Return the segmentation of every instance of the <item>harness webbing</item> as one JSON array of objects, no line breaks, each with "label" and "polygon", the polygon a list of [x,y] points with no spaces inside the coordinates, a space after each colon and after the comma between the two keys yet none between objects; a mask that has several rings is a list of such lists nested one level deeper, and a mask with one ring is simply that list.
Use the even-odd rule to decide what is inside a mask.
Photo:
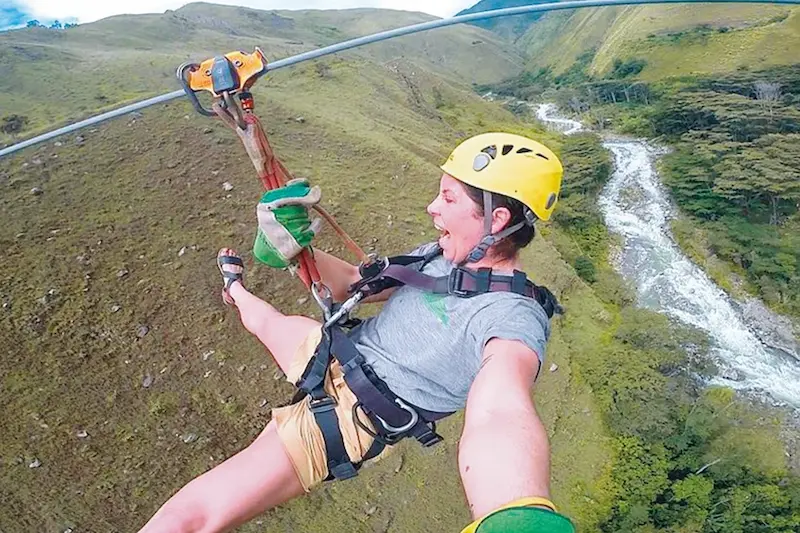
[{"label": "harness webbing", "polygon": [[[481,268],[476,271],[461,267],[454,267],[448,276],[431,276],[421,271],[428,262],[442,254],[442,250],[437,246],[433,251],[423,256],[400,256],[389,258],[384,262],[382,269],[369,272],[362,272],[363,279],[351,288],[351,292],[356,288],[371,294],[376,294],[390,287],[405,285],[436,294],[450,294],[462,297],[471,297],[490,292],[513,292],[536,300],[542,307],[549,318],[563,311],[552,292],[544,286],[539,286],[530,281],[524,272],[515,270],[511,276],[494,274],[490,268]],[[418,263],[423,263],[417,268],[413,267]]]},{"label": "harness webbing", "polygon": [[[374,373],[343,330],[335,326],[323,330],[323,337],[297,385],[301,397],[307,394],[310,398],[309,406],[323,435],[330,474],[335,479],[346,479],[355,476],[361,463],[379,454],[385,445],[391,445],[408,436],[413,436],[425,447],[431,446],[443,440],[435,431],[434,422],[452,413],[431,412],[411,406],[392,393],[388,386]],[[354,421],[369,433],[373,432],[359,421],[357,412],[359,407],[369,418],[376,431],[373,435],[375,441],[368,452],[360,462],[353,462],[348,455],[344,445],[335,410],[336,400],[328,395],[324,388],[325,381],[331,361],[335,358],[343,369],[345,382],[358,400],[352,414]]]}]

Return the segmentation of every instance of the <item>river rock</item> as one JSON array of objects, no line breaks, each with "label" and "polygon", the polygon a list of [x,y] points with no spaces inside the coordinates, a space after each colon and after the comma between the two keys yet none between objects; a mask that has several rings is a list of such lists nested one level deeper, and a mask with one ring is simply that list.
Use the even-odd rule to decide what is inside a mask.
[{"label": "river rock", "polygon": [[233,190],[234,188],[234,186],[229,182],[224,182],[223,185],[223,189],[227,192],[229,192]]},{"label": "river rock", "polygon": [[78,438],[79,438],[83,439],[88,437],[88,435],[87,431],[84,430],[80,430],[76,432],[77,439]]},{"label": "river rock", "polygon": [[153,381],[154,378],[149,374],[147,374],[144,378],[142,384],[143,388],[148,388],[152,385]]},{"label": "river rock", "polygon": [[32,195],[37,196],[41,195],[44,193],[43,189],[42,189],[38,187],[33,187],[30,192],[31,192]]},{"label": "river rock", "polygon": [[197,441],[198,437],[195,433],[188,433],[182,437],[183,442],[187,444],[193,443],[193,442]]},{"label": "river rock", "polygon": [[32,462],[28,465],[30,469],[38,468],[42,465],[41,461],[37,458],[34,458]]},{"label": "river rock", "polygon": [[145,325],[140,325],[137,329],[137,336],[138,338],[142,338],[146,336],[149,332],[149,327]]},{"label": "river rock", "polygon": [[553,363],[550,367],[549,371],[552,373],[557,371],[559,368],[559,366],[557,364]]},{"label": "river rock", "polygon": [[777,314],[771,310],[759,299],[752,298],[740,304],[744,320],[754,333],[763,343],[772,348],[780,351],[800,361],[800,344],[795,333],[795,329],[790,319]]},{"label": "river rock", "polygon": [[732,368],[728,368],[722,371],[721,376],[724,379],[731,381],[739,382],[744,380],[744,376],[737,370]]}]

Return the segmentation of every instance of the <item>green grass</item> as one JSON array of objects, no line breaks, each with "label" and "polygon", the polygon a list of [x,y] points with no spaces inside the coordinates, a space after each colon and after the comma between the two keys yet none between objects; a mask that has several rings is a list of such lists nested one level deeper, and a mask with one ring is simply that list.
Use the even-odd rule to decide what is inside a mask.
[{"label": "green grass", "polygon": [[[60,31],[41,28],[15,30],[0,33],[0,111],[0,116],[13,112],[29,116],[30,122],[24,136],[45,131],[55,125],[87,117],[96,112],[181,88],[174,72],[184,61],[199,61],[234,50],[252,52],[255,46],[260,46],[270,61],[281,59],[325,45],[383,30],[431,20],[430,16],[417,13],[369,9],[337,11],[291,11],[271,12],[201,3],[195,3],[162,15],[132,15],[118,16]],[[473,82],[484,83],[515,74],[524,64],[523,58],[492,33],[470,26],[460,26],[397,39],[342,53],[338,57],[369,60],[390,70],[397,62],[436,72],[443,79],[464,84]],[[12,141],[8,136],[0,135],[0,144]]]},{"label": "green grass", "polygon": [[662,5],[597,8],[565,13],[550,13],[537,22],[520,41],[531,57],[528,69],[550,66],[556,75],[565,72],[582,52],[596,47],[597,52],[590,69],[592,75],[601,76],[609,72],[615,59],[643,58],[648,63],[640,77],[650,81],[672,76],[734,71],[738,68],[761,68],[765,66],[795,63],[800,44],[800,9],[780,6],[753,6],[739,5],[709,6]]},{"label": "green grass", "polygon": [[[0,238],[6,252],[0,282],[0,300],[11,305],[0,311],[0,344],[11,348],[0,359],[0,402],[5,406],[0,473],[0,527],[3,531],[62,530],[68,527],[98,531],[135,531],[176,489],[248,444],[267,423],[270,408],[288,401],[293,387],[274,378],[276,368],[258,342],[244,331],[235,312],[220,304],[220,278],[213,260],[218,247],[230,245],[245,252],[249,288],[287,313],[317,314],[298,280],[253,263],[254,209],[261,188],[233,132],[194,113],[186,102],[176,102],[82,132],[83,144],[73,134],[0,161],[0,205],[5,223]],[[389,254],[404,251],[436,236],[424,208],[437,189],[440,162],[461,137],[488,129],[501,128],[543,137],[557,149],[559,142],[519,121],[498,106],[480,101],[464,82],[404,59],[387,65],[358,57],[328,60],[330,74],[323,79],[313,64],[278,72],[255,88],[257,107],[277,153],[297,175],[305,175],[323,187],[324,204],[363,246]],[[355,481],[332,485],[260,518],[241,531],[370,531],[391,525],[391,531],[460,530],[469,520],[454,461],[461,417],[443,423],[448,443],[428,452],[404,443],[395,456],[367,470]],[[593,405],[590,389],[571,378],[569,328],[556,324],[548,360],[560,364],[559,372],[543,374],[534,394],[553,440],[553,492],[559,504],[581,524],[594,525],[609,503],[601,491],[608,454],[603,426]],[[532,276],[568,299],[577,277],[543,239],[524,257]],[[330,232],[323,233],[318,246],[352,260]],[[224,180],[235,184],[230,194],[222,190]],[[136,336],[140,325],[150,328],[146,337]],[[35,457],[43,463],[38,469],[26,467]],[[44,195],[32,196],[31,187],[42,187]],[[182,440],[191,432],[198,437],[193,443]],[[379,509],[367,517],[367,503]]]}]

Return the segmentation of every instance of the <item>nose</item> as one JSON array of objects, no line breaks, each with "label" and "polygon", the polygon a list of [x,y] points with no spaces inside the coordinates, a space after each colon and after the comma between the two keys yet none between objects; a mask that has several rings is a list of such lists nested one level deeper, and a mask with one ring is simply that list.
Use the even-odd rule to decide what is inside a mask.
[{"label": "nose", "polygon": [[439,214],[438,203],[439,197],[437,194],[437,197],[428,205],[426,211],[427,209],[428,214],[433,217],[437,216]]}]

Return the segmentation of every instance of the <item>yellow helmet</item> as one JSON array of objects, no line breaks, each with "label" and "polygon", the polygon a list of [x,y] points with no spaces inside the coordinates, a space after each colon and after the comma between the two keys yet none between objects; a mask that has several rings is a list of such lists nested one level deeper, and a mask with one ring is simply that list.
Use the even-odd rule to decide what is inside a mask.
[{"label": "yellow helmet", "polygon": [[557,156],[545,146],[538,142],[522,136],[507,133],[493,132],[478,135],[468,139],[455,148],[440,169],[458,180],[483,190],[504,195],[518,200],[530,209],[537,218],[545,221],[549,220],[557,202],[563,175],[563,167]]}]

